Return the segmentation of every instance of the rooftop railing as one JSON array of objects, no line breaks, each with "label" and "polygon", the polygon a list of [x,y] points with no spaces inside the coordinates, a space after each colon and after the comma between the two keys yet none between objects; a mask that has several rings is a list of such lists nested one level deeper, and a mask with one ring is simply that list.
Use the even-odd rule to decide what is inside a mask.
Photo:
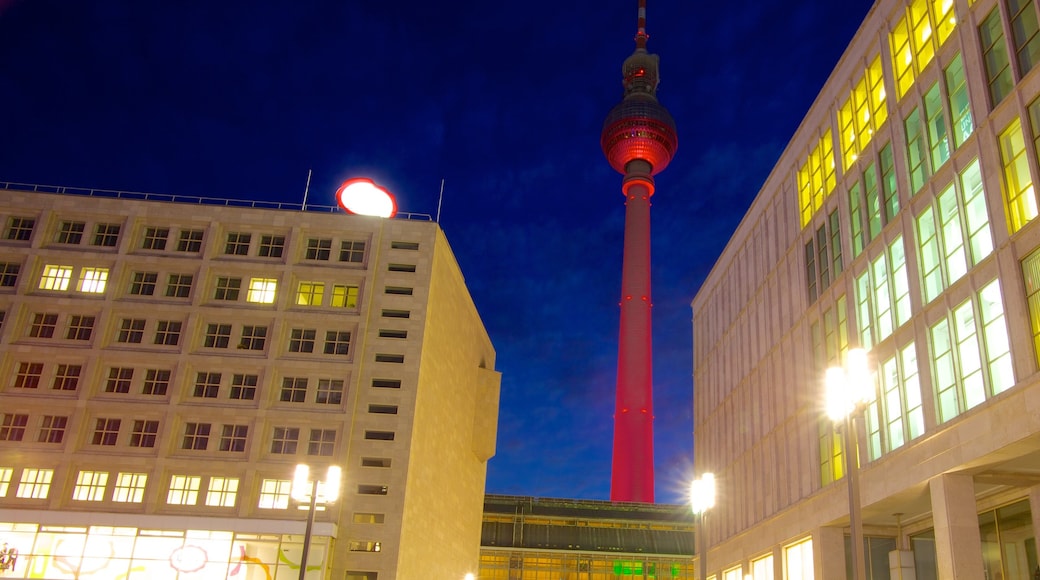
[{"label": "rooftop railing", "polygon": [[[0,189],[67,195],[165,202],[232,207],[246,207],[250,208],[331,213],[342,211],[339,207],[335,206],[254,200],[227,199],[210,197],[169,194],[150,193],[114,190],[34,184],[0,181]],[[394,218],[411,220],[434,221],[428,213],[397,212]]]}]

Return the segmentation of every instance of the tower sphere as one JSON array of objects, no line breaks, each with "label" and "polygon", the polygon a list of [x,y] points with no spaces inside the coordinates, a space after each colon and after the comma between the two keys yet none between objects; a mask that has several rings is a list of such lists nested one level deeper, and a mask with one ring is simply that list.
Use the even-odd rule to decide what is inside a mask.
[{"label": "tower sphere", "polygon": [[678,141],[675,123],[669,112],[652,95],[644,93],[634,93],[629,95],[611,110],[605,120],[601,136],[601,147],[611,167],[622,174],[626,173],[625,165],[634,160],[639,159],[647,161],[652,167],[651,175],[656,175],[667,166],[677,149]]}]

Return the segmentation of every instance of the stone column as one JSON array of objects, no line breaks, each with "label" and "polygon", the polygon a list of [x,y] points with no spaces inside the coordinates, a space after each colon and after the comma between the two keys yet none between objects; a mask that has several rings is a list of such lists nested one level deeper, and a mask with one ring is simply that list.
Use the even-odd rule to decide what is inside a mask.
[{"label": "stone column", "polygon": [[944,580],[984,580],[984,572],[978,518],[973,481],[971,475],[955,474],[942,474],[929,481],[939,577]]},{"label": "stone column", "polygon": [[845,535],[844,528],[836,527],[822,527],[814,530],[812,534],[814,567],[814,576],[816,580],[824,580],[843,579],[847,578],[845,556]]}]

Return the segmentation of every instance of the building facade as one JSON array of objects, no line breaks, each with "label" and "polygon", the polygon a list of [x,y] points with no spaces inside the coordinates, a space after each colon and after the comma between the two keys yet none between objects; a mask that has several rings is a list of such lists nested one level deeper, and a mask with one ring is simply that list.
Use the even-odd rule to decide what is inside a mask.
[{"label": "building facade", "polygon": [[295,464],[309,463],[314,478],[324,479],[327,465],[339,465],[343,474],[339,498],[316,511],[306,577],[317,579],[461,578],[478,566],[481,513],[487,461],[495,452],[499,382],[494,351],[443,232],[431,219],[375,219],[336,212],[260,207],[218,200],[130,199],[114,192],[45,193],[6,183],[0,191],[0,369],[0,541],[19,555],[3,578],[268,578],[298,578],[308,504],[289,497]]},{"label": "building facade", "polygon": [[689,506],[676,505],[488,495],[485,500],[479,580],[605,580],[628,579],[693,580],[692,556],[694,552],[693,521]]},{"label": "building facade", "polygon": [[[1040,138],[1040,11],[1035,0],[879,0],[871,9],[694,300],[695,470],[716,473],[719,497],[705,525],[709,576],[721,579],[828,579],[851,577],[849,472],[844,451],[847,442],[858,442],[858,453],[848,453],[858,471],[867,578],[1030,579],[1037,570],[1036,532],[1040,523],[1040,226],[1037,218]],[[848,437],[824,413],[824,374],[856,346],[868,349],[873,389],[858,416],[859,438]]]}]

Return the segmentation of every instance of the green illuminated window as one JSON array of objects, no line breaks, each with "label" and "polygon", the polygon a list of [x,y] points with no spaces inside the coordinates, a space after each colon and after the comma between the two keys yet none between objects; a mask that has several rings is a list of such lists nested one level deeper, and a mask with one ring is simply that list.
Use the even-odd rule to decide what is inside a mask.
[{"label": "green illuminated window", "polygon": [[889,452],[902,446],[905,442],[920,436],[924,433],[924,420],[915,345],[912,341],[893,356],[879,363],[879,375],[881,390],[881,408],[885,422],[884,439],[884,451]]},{"label": "green illuminated window", "polygon": [[885,252],[874,259],[863,273],[857,276],[855,284],[860,341],[864,348],[868,348],[886,338],[897,328],[909,320],[910,314],[909,288],[902,237],[898,237]]},{"label": "green illuminated window", "polygon": [[1027,256],[1022,262],[1022,268],[1026,292],[1036,359],[1040,364],[1040,249]]},{"label": "green illuminated window", "polygon": [[943,100],[938,83],[934,83],[925,95],[924,102],[930,159],[933,170],[937,170],[950,158],[951,152],[944,115]]},{"label": "green illuminated window", "polygon": [[1003,171],[1004,200],[1010,233],[1015,233],[1027,223],[1037,216],[1037,204],[1024,143],[1024,139],[1020,120],[1016,117],[999,136],[999,146]]},{"label": "green illuminated window", "polygon": [[911,189],[915,194],[923,187],[930,175],[927,152],[919,109],[915,107],[904,121],[907,143],[908,165]]}]

